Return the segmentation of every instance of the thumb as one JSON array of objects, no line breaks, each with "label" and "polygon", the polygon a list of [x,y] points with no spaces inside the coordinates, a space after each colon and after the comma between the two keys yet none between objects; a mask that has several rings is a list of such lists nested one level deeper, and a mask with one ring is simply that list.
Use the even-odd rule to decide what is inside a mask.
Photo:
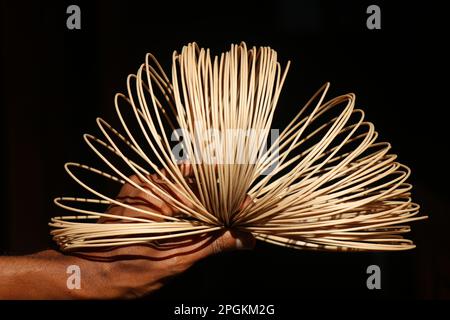
[{"label": "thumb", "polygon": [[218,236],[214,238],[199,250],[192,254],[192,262],[199,260],[208,256],[216,254],[221,252],[235,250],[249,250],[254,248],[256,240],[251,233],[238,231],[233,231],[227,230],[227,231]]}]

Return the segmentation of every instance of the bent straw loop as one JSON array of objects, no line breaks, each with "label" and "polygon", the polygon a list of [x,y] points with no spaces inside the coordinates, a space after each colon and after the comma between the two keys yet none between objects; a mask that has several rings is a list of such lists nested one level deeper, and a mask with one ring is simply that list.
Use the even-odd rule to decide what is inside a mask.
[{"label": "bent straw loop", "polygon": [[[184,46],[180,52],[173,51],[170,79],[153,55],[148,54],[136,73],[127,77],[127,95],[117,94],[114,100],[116,113],[125,134],[121,133],[99,117],[97,123],[106,141],[90,135],[84,135],[85,142],[115,174],[110,174],[82,164],[68,163],[65,167],[68,174],[80,185],[99,198],[61,197],[53,200],[59,207],[77,214],[53,218],[50,223],[54,239],[63,250],[144,244],[159,245],[161,241],[195,235],[206,235],[228,228],[254,233],[257,239],[278,245],[301,249],[337,251],[399,251],[415,248],[413,242],[402,237],[411,229],[404,224],[428,218],[418,215],[420,206],[411,201],[410,169],[398,162],[388,142],[377,142],[378,135],[373,124],[365,120],[364,110],[355,108],[355,94],[346,94],[324,101],[331,84],[326,83],[313,95],[275,139],[270,147],[265,148],[281,92],[291,62],[282,68],[275,51],[269,47],[249,48],[242,42],[217,56],[193,43]],[[72,172],[72,167],[78,167],[121,185],[128,184],[154,201],[167,201],[182,215],[178,217],[169,216],[110,198],[84,182]],[[181,164],[174,154],[168,134],[169,129],[178,143],[183,137],[182,146],[192,175],[186,176],[186,160]],[[124,216],[89,208],[96,205],[116,205],[123,208]],[[129,168],[142,183],[135,182],[110,159],[111,155]],[[131,110],[133,123],[124,119],[122,100]],[[118,220],[122,223],[94,223],[101,217]],[[145,214],[138,217],[126,215],[129,210]],[[163,186],[151,178],[151,172],[161,179]],[[259,134],[253,137],[248,133],[253,130]],[[119,148],[118,140],[126,146]],[[263,177],[269,168],[272,173]]]}]

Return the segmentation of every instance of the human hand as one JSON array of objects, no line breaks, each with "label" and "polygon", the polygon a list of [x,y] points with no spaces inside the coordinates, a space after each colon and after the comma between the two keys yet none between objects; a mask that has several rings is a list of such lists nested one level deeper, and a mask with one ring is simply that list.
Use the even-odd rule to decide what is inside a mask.
[{"label": "human hand", "polygon": [[[97,297],[106,298],[131,298],[140,297],[161,288],[167,280],[185,271],[196,262],[208,256],[224,251],[238,249],[252,249],[256,243],[252,234],[227,230],[227,231],[213,234],[179,238],[150,244],[130,245],[108,249],[104,251],[94,251],[77,253],[76,256],[86,259],[92,263],[86,262],[86,268],[100,268],[100,275],[95,289]],[[148,186],[138,176],[131,176],[132,181],[144,187],[157,196],[161,201],[127,183],[122,188],[117,198],[119,200],[137,207],[155,210],[169,216],[175,216],[179,213],[164,196]],[[142,215],[132,210],[114,204],[105,213],[121,216],[127,216],[142,217]],[[159,178],[155,174],[148,177],[160,187],[168,191],[179,200],[188,205],[190,204],[181,196],[172,190],[168,190],[163,180]],[[189,176],[193,173],[189,164],[182,164],[181,170],[185,176]],[[107,218],[101,218],[98,223],[117,223],[117,221]],[[248,196],[241,206],[244,207],[250,204],[251,200]]]}]

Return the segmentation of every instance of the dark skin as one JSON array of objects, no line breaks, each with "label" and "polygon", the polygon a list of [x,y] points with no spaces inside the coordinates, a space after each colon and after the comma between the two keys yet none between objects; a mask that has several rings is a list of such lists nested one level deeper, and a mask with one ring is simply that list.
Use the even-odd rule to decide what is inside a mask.
[{"label": "dark skin", "polygon": [[[185,271],[198,261],[211,255],[230,250],[254,248],[255,240],[251,234],[226,230],[228,231],[199,236],[179,238],[150,244],[132,245],[101,250],[64,253],[52,249],[25,256],[4,256],[0,258],[0,299],[127,299],[141,297],[161,288],[168,280]],[[141,208],[158,208],[161,214],[175,216],[179,214],[169,199],[159,200],[128,184],[124,184],[117,199]],[[67,268],[70,264],[80,266],[81,289],[71,289],[67,288]],[[135,211],[118,206],[111,206],[106,213],[127,216],[139,216]],[[140,178],[133,176],[132,180],[138,183],[157,195],[161,196],[159,192],[146,185]],[[190,165],[182,165],[183,175],[191,176]],[[149,176],[160,186],[167,187],[162,180],[155,175]],[[101,218],[98,223],[117,223],[118,221]],[[189,203],[175,192],[171,194],[184,203]],[[251,200],[247,197],[242,206],[250,205]]]}]

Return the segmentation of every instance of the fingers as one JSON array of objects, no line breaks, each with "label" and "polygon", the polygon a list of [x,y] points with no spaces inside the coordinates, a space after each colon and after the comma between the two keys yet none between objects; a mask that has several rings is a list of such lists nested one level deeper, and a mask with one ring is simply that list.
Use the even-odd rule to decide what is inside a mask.
[{"label": "fingers", "polygon": [[[131,184],[127,183],[123,185],[116,199],[124,203],[132,205],[139,204],[147,204],[151,207],[156,208],[160,208],[163,206],[164,202],[152,188],[146,183],[137,176],[135,175],[130,177],[130,180],[145,189],[149,191],[149,193],[144,192],[140,190]],[[138,203],[142,201],[144,203]]]},{"label": "fingers", "polygon": [[[130,191],[134,196],[138,196],[144,198],[151,204],[157,207],[163,215],[173,216],[181,212],[176,208],[173,198],[193,210],[193,204],[183,195],[178,192],[177,189],[183,190],[183,187],[177,182],[172,180],[164,167],[160,172],[162,174],[155,173],[148,175],[147,178],[159,188],[157,188],[147,183],[143,180],[136,176],[132,176],[131,180],[144,188],[151,193],[147,194],[133,187],[134,191]],[[181,163],[177,166],[183,178],[189,183],[189,178],[193,176],[193,169],[191,163]],[[164,177],[173,182],[175,187],[171,186]]]},{"label": "fingers", "polygon": [[[165,168],[162,168],[159,172],[148,175],[147,177],[154,185],[149,184],[145,180],[136,175],[131,176],[130,180],[134,183],[147,190],[146,193],[130,183],[126,183],[122,188],[117,198],[121,202],[143,209],[148,209],[152,211],[156,211],[166,216],[175,216],[181,213],[180,205],[190,209],[196,209],[196,203],[195,205],[186,193],[180,191],[186,188],[176,181],[173,181]],[[188,188],[196,194],[196,186],[193,181],[194,171],[193,165],[188,162],[180,162],[177,167],[180,173],[188,185]],[[123,215],[142,216],[147,215],[136,212],[132,212],[128,213],[129,210],[123,209],[119,210]],[[167,179],[173,183],[171,186]],[[160,221],[156,217],[155,220]],[[217,166],[214,167],[217,171]]]},{"label": "fingers", "polygon": [[246,208],[250,205],[254,203],[254,202],[251,197],[247,194],[244,200],[241,204],[239,208],[240,211],[244,210]]},{"label": "fingers", "polygon": [[217,236],[206,241],[203,246],[196,245],[197,249],[190,254],[185,257],[188,263],[192,264],[199,260],[211,255],[217,254],[221,252],[235,250],[249,250],[254,248],[256,241],[251,233],[234,231],[227,230],[227,231]]},{"label": "fingers", "polygon": [[[131,205],[134,207],[160,213],[167,216],[173,216],[179,212],[172,202],[170,196],[184,203],[189,202],[185,199],[180,199],[181,197],[172,190],[169,187],[166,182],[156,174],[153,174],[146,177],[151,180],[160,190],[149,184],[138,176],[135,175],[130,177],[130,180],[143,188],[147,190],[147,193],[141,190],[129,183],[124,184],[119,193],[117,200],[125,204]],[[143,218],[149,218],[146,214],[131,210],[116,205],[111,207],[109,211],[117,211],[116,214]],[[184,174],[188,175],[190,170],[187,165],[181,165],[180,169]],[[160,220],[160,219],[153,217],[152,220]]]}]

